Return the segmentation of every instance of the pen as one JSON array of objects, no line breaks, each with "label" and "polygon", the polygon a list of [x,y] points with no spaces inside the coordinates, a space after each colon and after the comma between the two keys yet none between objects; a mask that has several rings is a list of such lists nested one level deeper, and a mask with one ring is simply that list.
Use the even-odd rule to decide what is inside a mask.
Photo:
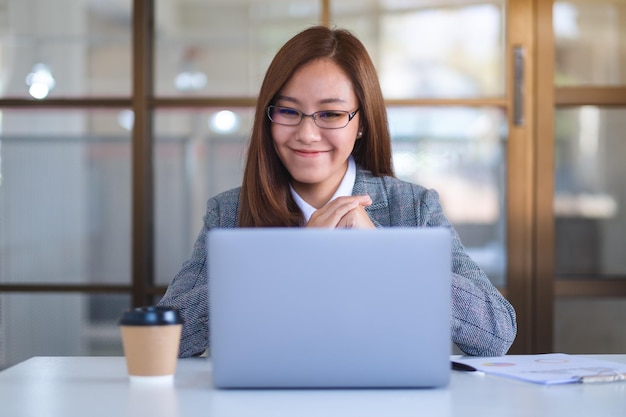
[{"label": "pen", "polygon": [[454,361],[451,361],[451,366],[452,370],[463,371],[472,372],[476,371],[476,368],[466,364]]},{"label": "pen", "polygon": [[578,382],[583,383],[606,383],[622,381],[626,381],[626,373],[614,372],[613,373],[599,374],[593,375],[583,376],[579,378]]}]

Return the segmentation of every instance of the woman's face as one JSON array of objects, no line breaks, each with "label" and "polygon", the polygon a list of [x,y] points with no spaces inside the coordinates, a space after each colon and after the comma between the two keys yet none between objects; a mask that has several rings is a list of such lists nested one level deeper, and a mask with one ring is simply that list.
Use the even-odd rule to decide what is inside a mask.
[{"label": "woman's face", "polygon": [[[306,117],[296,126],[288,126],[272,123],[271,128],[274,145],[279,157],[291,175],[292,185],[301,197],[317,208],[327,202],[337,189],[347,169],[347,162],[355,143],[359,129],[359,112],[344,128],[334,129],[321,128],[316,125],[311,117]],[[327,59],[319,59],[305,65],[295,72],[278,95],[275,105],[292,108],[306,114],[310,114],[321,111],[339,110],[351,113],[358,109],[359,105],[350,80],[335,63]]]}]

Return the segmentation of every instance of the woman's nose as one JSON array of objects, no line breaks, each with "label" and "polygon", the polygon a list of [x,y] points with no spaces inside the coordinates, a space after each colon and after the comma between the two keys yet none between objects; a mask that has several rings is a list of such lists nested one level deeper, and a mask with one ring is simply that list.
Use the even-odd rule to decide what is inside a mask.
[{"label": "woman's nose", "polygon": [[300,142],[307,143],[318,141],[321,140],[320,129],[315,123],[312,117],[304,117],[298,126],[297,137]]}]

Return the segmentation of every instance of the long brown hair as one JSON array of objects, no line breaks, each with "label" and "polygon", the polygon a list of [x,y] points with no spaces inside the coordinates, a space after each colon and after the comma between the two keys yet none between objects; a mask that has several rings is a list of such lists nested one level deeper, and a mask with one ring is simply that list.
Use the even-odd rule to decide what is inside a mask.
[{"label": "long brown hair", "polygon": [[391,144],[384,101],[375,68],[363,44],[347,30],[315,26],[302,31],[287,42],[276,54],[267,71],[260,90],[256,106],[254,123],[248,150],[239,204],[238,226],[243,227],[276,227],[299,226],[303,223],[302,214],[289,192],[290,174],[280,160],[275,150],[271,133],[271,123],[266,114],[266,107],[271,105],[291,76],[303,65],[321,58],[330,59],[341,68],[350,79],[360,107],[360,125],[363,135],[356,143],[352,153],[357,165],[371,171],[374,176],[393,175],[391,156]]}]

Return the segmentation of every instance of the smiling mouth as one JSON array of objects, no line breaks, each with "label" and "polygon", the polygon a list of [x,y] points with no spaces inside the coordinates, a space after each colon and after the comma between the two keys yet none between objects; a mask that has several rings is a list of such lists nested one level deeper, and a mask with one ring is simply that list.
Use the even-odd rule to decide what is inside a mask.
[{"label": "smiling mouth", "polygon": [[327,152],[329,151],[319,150],[293,150],[294,153],[301,156],[306,157],[313,157]]}]

